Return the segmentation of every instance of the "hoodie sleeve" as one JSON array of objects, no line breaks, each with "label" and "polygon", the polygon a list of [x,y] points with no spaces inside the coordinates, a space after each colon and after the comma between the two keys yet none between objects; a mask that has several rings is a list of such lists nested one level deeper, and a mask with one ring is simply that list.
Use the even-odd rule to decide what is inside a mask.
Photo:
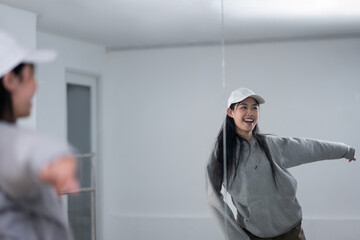
[{"label": "hoodie sleeve", "polygon": [[15,199],[30,197],[37,193],[44,183],[40,181],[38,174],[40,170],[47,164],[63,156],[67,156],[72,154],[72,150],[66,142],[62,142],[26,129],[21,129],[14,126],[10,126],[6,128],[1,128],[0,147],[0,186],[1,190],[7,193],[11,197]]},{"label": "hoodie sleeve", "polygon": [[207,199],[208,205],[213,216],[220,227],[224,235],[226,240],[251,240],[248,236],[241,228],[236,222],[231,210],[224,200],[221,193],[222,181],[221,174],[219,174],[220,168],[213,153],[210,157],[209,161],[206,168],[206,185]]},{"label": "hoodie sleeve", "polygon": [[268,135],[269,142],[269,146],[270,150],[277,152],[279,159],[274,159],[275,161],[279,161],[285,168],[289,168],[303,164],[322,160],[339,159],[344,158],[349,159],[354,157],[355,153],[355,149],[342,143],[333,142],[317,140],[313,139],[297,138],[286,138],[273,136],[269,137]]}]

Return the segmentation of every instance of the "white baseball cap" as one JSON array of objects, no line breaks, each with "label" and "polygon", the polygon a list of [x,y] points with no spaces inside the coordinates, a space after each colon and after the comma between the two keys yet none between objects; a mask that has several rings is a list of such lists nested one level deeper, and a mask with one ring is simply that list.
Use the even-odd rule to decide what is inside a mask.
[{"label": "white baseball cap", "polygon": [[53,50],[43,50],[29,49],[21,45],[10,35],[7,32],[0,30],[0,77],[1,77],[16,67],[19,63],[39,63],[50,62],[56,58],[56,52]]},{"label": "white baseball cap", "polygon": [[249,89],[245,88],[240,88],[238,89],[233,91],[228,99],[228,103],[227,107],[229,108],[233,103],[237,103],[242,101],[249,97],[253,98],[260,104],[266,103],[265,102],[265,101],[261,96],[257,95]]}]

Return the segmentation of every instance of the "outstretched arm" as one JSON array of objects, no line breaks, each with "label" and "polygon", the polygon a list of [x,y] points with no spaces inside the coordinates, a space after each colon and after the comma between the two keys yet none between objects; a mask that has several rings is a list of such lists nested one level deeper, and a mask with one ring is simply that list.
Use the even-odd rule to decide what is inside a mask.
[{"label": "outstretched arm", "polygon": [[31,197],[37,194],[41,188],[48,186],[53,186],[59,194],[64,190],[69,190],[73,191],[77,189],[78,185],[76,177],[76,172],[77,164],[70,148],[66,142],[59,141],[32,131],[22,129],[12,126],[1,127],[0,148],[0,186],[1,190],[13,199],[19,199]]},{"label": "outstretched arm", "polygon": [[276,152],[280,159],[274,159],[279,161],[286,168],[288,168],[307,163],[323,160],[335,159],[339,159],[344,158],[349,160],[349,162],[356,160],[355,155],[355,149],[342,143],[333,142],[317,140],[313,139],[297,138],[285,138],[273,136],[267,136],[269,148]]}]

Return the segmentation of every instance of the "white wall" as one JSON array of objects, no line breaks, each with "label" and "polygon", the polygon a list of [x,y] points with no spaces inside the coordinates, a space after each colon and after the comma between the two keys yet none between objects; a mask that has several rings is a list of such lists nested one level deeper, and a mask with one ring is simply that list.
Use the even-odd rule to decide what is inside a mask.
[{"label": "white wall", "polygon": [[[0,29],[5,31],[12,35],[18,42],[27,47],[32,49],[36,47],[36,14],[26,11],[10,7],[0,4]],[[33,104],[31,115],[29,117],[19,120],[19,124],[22,126],[32,128],[36,128],[36,104]],[[36,99],[34,98],[33,102],[35,103]]]},{"label": "white wall", "polygon": [[37,114],[38,118],[37,123],[39,130],[51,134],[60,138],[66,139],[67,128],[66,123],[66,83],[65,74],[67,70],[76,71],[83,73],[101,77],[103,70],[102,70],[105,57],[105,48],[102,46],[91,44],[45,33],[38,32],[38,48],[48,48],[55,49],[58,54],[57,58],[54,62],[38,65],[38,88],[37,97],[38,101],[37,105],[38,109]]},{"label": "white wall", "polygon": [[[204,176],[204,167],[212,142],[215,138],[225,114],[225,102],[228,95],[234,88],[246,86],[263,95],[267,102],[261,109],[260,127],[264,132],[287,136],[309,137],[344,142],[359,149],[360,141],[357,135],[360,129],[360,83],[357,79],[360,75],[357,64],[360,60],[359,39],[344,39],[301,42],[275,43],[232,46],[226,47],[226,89],[221,88],[221,52],[219,47],[205,47],[117,52],[111,53],[106,59],[103,90],[104,112],[104,173],[104,227],[105,239],[220,239],[220,232],[210,217],[205,201]],[[360,195],[357,184],[360,180],[358,163],[349,164],[345,160],[314,163],[291,170],[299,182],[298,197],[304,209],[304,226],[308,239],[318,240],[327,239],[359,239],[360,213]]]},{"label": "white wall", "polygon": [[187,49],[171,49],[112,53],[107,57],[104,72],[103,94],[104,108],[104,166],[104,202],[104,227],[105,239],[203,239],[220,238],[220,234],[214,235],[209,226],[215,229],[215,225],[209,217],[204,197],[205,192],[203,168],[212,139],[215,135],[223,116],[215,113],[221,111],[221,94],[220,90],[221,64],[220,48],[189,48]]}]

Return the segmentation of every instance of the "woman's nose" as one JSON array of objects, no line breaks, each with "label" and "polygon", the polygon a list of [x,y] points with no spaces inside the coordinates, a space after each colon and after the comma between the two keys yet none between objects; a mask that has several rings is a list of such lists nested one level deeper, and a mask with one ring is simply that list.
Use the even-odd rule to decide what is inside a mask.
[{"label": "woman's nose", "polygon": [[250,110],[248,110],[246,114],[246,115],[253,116],[255,114]]}]

